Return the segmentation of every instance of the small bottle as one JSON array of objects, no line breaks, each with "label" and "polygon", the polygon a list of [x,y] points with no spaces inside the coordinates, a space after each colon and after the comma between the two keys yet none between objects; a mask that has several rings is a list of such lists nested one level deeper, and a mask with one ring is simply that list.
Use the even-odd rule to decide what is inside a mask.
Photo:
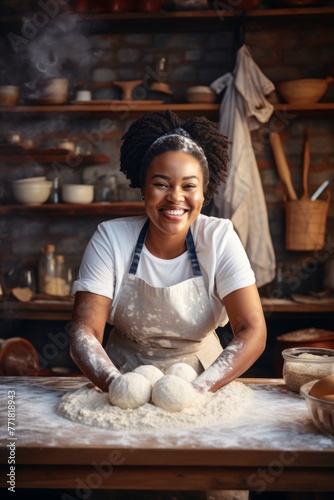
[{"label": "small bottle", "polygon": [[66,272],[65,259],[64,255],[56,255],[56,295],[59,296],[64,296],[68,295],[67,286],[67,279]]},{"label": "small bottle", "polygon": [[52,186],[49,198],[49,203],[56,204],[58,204],[60,201],[59,188],[59,178],[57,177],[55,177],[52,182]]},{"label": "small bottle", "polygon": [[40,293],[52,295],[56,295],[56,267],[55,250],[55,246],[51,244],[45,246],[42,250],[42,254],[39,260],[38,273],[38,287]]}]

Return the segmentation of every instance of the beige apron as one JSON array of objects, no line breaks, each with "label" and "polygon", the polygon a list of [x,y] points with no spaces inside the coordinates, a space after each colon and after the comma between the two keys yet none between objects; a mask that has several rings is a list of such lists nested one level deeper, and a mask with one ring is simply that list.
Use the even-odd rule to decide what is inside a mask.
[{"label": "beige apron", "polygon": [[178,362],[185,362],[191,365],[198,374],[212,364],[222,351],[220,341],[214,330],[216,326],[209,298],[197,258],[191,231],[189,230],[186,241],[194,277],[185,281],[169,287],[159,288],[151,286],[136,276],[139,261],[149,223],[147,219],[142,229],[137,242],[132,263],[124,281],[114,315],[114,327],[111,332],[106,347],[106,351],[112,361],[122,373],[131,371],[139,365],[152,364],[163,370],[172,364]]}]

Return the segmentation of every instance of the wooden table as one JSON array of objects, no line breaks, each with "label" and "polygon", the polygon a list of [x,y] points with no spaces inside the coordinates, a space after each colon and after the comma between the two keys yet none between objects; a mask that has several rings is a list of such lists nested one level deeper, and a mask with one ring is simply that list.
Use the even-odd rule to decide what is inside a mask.
[{"label": "wooden table", "polygon": [[[0,377],[1,439],[0,457],[1,469],[0,486],[7,489],[6,476],[9,472],[9,458],[15,459],[15,488],[76,488],[126,490],[198,490],[243,489],[258,491],[334,491],[334,438],[321,433],[312,425],[304,398],[287,390],[281,379],[240,379],[254,390],[253,402],[247,412],[232,423],[198,429],[146,432],[118,432],[91,427],[67,420],[56,414],[56,405],[62,395],[87,383],[86,378]],[[7,404],[15,397],[15,426],[7,425]],[[14,426],[14,435],[8,434]]]}]

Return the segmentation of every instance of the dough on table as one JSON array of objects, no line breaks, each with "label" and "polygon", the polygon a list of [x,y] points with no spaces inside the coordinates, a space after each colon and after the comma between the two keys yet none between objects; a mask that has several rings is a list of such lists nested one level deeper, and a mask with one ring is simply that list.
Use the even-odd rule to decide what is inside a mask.
[{"label": "dough on table", "polygon": [[134,409],[139,407],[150,401],[152,392],[152,384],[147,378],[140,374],[130,372],[119,376],[110,383],[108,394],[109,392],[109,401],[115,406],[117,406],[123,409]]},{"label": "dough on table", "polygon": [[153,387],[156,382],[165,375],[164,374],[159,368],[158,368],[153,365],[141,365],[136,368],[131,372],[133,373],[137,373],[142,375],[150,381],[152,386]]},{"label": "dough on table", "polygon": [[182,362],[177,362],[170,366],[169,366],[165,372],[165,375],[174,375],[180,377],[185,380],[189,382],[191,382],[196,379],[198,375],[194,368],[190,365],[186,363]]},{"label": "dough on table", "polygon": [[191,406],[195,400],[196,396],[196,392],[191,383],[175,375],[166,375],[160,379],[159,379],[153,387],[152,394],[152,401],[156,407],[157,406],[169,412],[177,412],[182,410]]}]

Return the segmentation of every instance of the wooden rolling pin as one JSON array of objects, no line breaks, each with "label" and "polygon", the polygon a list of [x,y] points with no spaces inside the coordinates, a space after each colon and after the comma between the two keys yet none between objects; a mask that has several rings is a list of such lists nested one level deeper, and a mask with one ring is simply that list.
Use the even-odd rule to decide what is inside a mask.
[{"label": "wooden rolling pin", "polygon": [[298,200],[297,195],[292,184],[290,171],[288,166],[284,152],[282,146],[281,140],[279,134],[276,132],[270,132],[269,137],[270,143],[274,156],[277,168],[280,178],[285,185],[287,190],[289,199],[292,200]]}]

